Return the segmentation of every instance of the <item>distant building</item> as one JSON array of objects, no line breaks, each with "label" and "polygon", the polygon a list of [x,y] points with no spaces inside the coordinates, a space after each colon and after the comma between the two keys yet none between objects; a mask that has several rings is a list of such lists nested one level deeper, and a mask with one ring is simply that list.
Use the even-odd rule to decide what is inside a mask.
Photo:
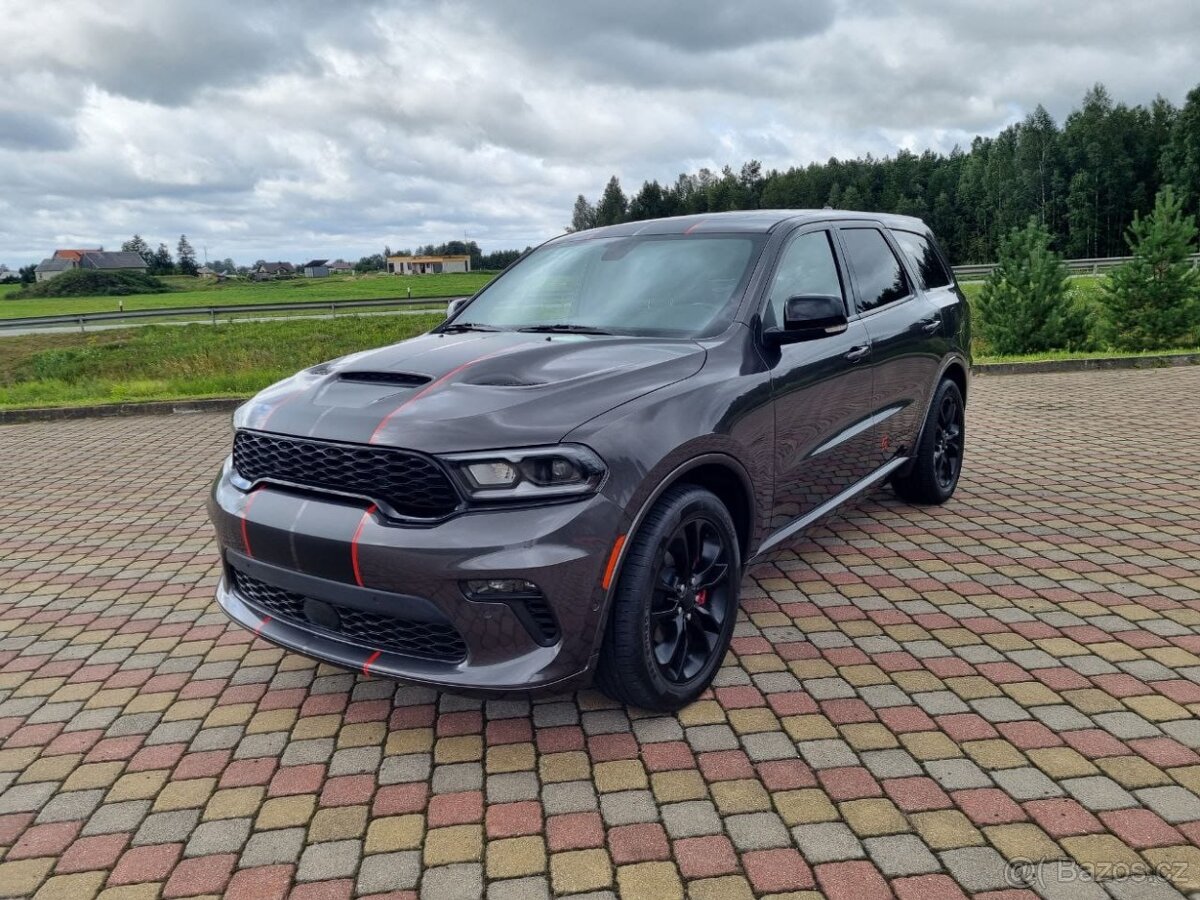
[{"label": "distant building", "polygon": [[81,254],[79,268],[109,271],[130,271],[145,274],[147,267],[146,261],[139,253],[131,251],[86,251]]},{"label": "distant building", "polygon": [[276,261],[278,262],[264,262],[259,265],[253,270],[252,274],[255,280],[263,280],[282,277],[289,277],[294,275],[296,271],[295,266],[288,262]]},{"label": "distant building", "polygon": [[314,259],[307,262],[303,265],[303,275],[308,278],[325,277],[330,275],[329,259]]},{"label": "distant building", "polygon": [[332,274],[348,274],[353,272],[354,268],[352,264],[342,259],[337,259],[332,261],[327,265]]},{"label": "distant building", "polygon": [[424,256],[397,256],[387,257],[387,273],[405,275],[422,274],[465,273],[470,271],[470,257],[466,255]]},{"label": "distant building", "polygon": [[39,282],[50,280],[65,271],[78,268],[106,271],[130,271],[145,273],[147,268],[144,258],[136,252],[118,251],[60,249],[55,251],[52,257],[42,261],[35,269],[35,279]]}]

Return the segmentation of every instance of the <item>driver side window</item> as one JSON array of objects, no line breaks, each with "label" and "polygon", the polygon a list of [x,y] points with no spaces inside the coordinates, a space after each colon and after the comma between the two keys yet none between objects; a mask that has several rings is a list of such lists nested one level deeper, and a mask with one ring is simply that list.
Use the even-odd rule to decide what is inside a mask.
[{"label": "driver side window", "polygon": [[790,297],[802,295],[822,295],[839,297],[844,302],[844,294],[828,231],[821,230],[802,234],[792,239],[780,256],[769,292],[767,305],[764,315],[764,327],[782,327],[785,301]]}]

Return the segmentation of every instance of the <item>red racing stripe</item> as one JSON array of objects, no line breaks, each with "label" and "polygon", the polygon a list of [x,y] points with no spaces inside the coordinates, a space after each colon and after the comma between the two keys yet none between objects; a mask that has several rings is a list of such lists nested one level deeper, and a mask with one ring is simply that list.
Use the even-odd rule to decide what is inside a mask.
[{"label": "red racing stripe", "polygon": [[519,346],[505,348],[463,363],[429,384],[409,397],[385,417],[379,424],[367,442],[373,443],[390,420],[409,405],[443,384],[456,375],[466,369],[485,360],[507,353],[520,348]]},{"label": "red racing stripe", "polygon": [[359,566],[358,546],[358,542],[365,527],[370,518],[377,508],[376,504],[371,504],[363,514],[352,538],[351,545],[351,558],[353,574],[357,585],[363,587],[364,585]]},{"label": "red racing stripe", "polygon": [[381,654],[381,651],[375,650],[364,662],[362,667],[363,675],[369,677],[370,675],[370,667],[378,658]]},{"label": "red racing stripe", "polygon": [[248,532],[248,515],[251,507],[254,501],[263,488],[259,487],[254,489],[250,494],[242,511],[241,526],[241,534],[245,553],[248,557],[253,558]]},{"label": "red racing stripe", "polygon": [[254,634],[256,637],[260,636],[261,632],[266,625],[271,621],[272,617],[270,616],[265,616],[261,621],[258,626],[254,630]]}]

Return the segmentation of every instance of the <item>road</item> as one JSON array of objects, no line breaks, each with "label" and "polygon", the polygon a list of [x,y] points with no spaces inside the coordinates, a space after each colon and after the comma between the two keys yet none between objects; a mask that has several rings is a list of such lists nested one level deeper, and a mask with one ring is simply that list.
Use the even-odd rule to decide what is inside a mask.
[{"label": "road", "polygon": [[229,897],[335,897],[413,891],[424,897],[528,897],[613,890],[628,898],[737,898],[816,889],[836,898],[1034,897],[1034,893],[991,894],[1027,880],[1041,897],[1167,898],[1200,888],[1200,367],[1182,369],[977,378],[970,393],[968,461],[958,496],[944,508],[909,508],[884,489],[810,532],[804,540],[746,574],[743,617],[713,692],[675,716],[619,708],[597,693],[481,701],[344,672],[277,649],[230,625],[211,600],[219,569],[203,507],[206,487],[229,446],[227,415],[100,419],[0,426],[0,894],[123,898],[223,894]]}]

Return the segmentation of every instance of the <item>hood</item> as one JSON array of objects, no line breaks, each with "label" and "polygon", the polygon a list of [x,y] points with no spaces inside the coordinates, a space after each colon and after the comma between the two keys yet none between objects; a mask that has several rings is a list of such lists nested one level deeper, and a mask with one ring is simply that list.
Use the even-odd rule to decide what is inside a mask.
[{"label": "hood", "polygon": [[704,363],[705,350],[693,341],[613,336],[465,332],[453,334],[426,334],[394,345],[352,355],[308,369],[263,391],[238,411],[238,427],[326,440],[402,447],[435,453],[553,444],[579,425],[619,405],[696,373]]}]

